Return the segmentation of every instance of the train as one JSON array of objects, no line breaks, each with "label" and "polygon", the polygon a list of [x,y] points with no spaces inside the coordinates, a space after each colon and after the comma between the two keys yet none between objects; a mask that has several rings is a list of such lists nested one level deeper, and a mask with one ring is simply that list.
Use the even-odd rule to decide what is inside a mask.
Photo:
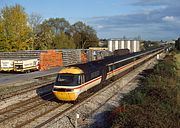
[{"label": "train", "polygon": [[83,93],[97,86],[107,82],[107,81],[120,74],[121,74],[129,69],[133,69],[134,67],[139,65],[149,59],[155,56],[163,51],[163,47],[159,47],[159,48],[138,52],[132,53],[126,55],[116,56],[115,55],[107,57],[101,60],[98,60],[89,62],[82,64],[78,64],[72,65],[65,67],[58,72],[56,80],[54,85],[52,91],[56,98],[61,101],[77,101],[78,97]]}]

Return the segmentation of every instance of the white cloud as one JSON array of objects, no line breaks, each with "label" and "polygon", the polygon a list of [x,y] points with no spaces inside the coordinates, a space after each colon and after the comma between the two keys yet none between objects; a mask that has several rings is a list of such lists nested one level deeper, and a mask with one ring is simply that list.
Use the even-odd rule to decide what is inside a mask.
[{"label": "white cloud", "polygon": [[175,21],[176,18],[173,16],[166,16],[161,19],[164,21],[170,22]]},{"label": "white cloud", "polygon": [[100,25],[98,25],[97,28],[100,29],[104,28],[104,26]]}]

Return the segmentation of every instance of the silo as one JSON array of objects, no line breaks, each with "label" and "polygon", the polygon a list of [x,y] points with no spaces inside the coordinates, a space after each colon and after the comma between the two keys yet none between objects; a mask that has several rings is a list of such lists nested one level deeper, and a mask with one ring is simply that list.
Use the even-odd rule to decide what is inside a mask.
[{"label": "silo", "polygon": [[115,49],[115,40],[112,40],[112,51],[116,50]]},{"label": "silo", "polygon": [[140,40],[136,41],[136,51],[140,51],[140,41],[138,41]]},{"label": "silo", "polygon": [[131,40],[128,40],[127,43],[127,47],[131,52],[130,41]]},{"label": "silo", "polygon": [[108,43],[108,50],[112,52],[113,51],[112,46],[112,40],[109,40]]},{"label": "silo", "polygon": [[124,49],[128,48],[127,45],[128,41],[126,39],[124,42]]},{"label": "silo", "polygon": [[133,42],[133,52],[137,52],[137,41],[135,39]]},{"label": "silo", "polygon": [[121,49],[121,40],[118,40],[118,49]]},{"label": "silo", "polygon": [[125,41],[123,40],[119,41],[121,42],[121,49],[122,49],[126,48],[124,46]]},{"label": "silo", "polygon": [[118,44],[119,46],[118,41],[119,40],[115,40],[115,49],[112,51],[119,49]]},{"label": "silo", "polygon": [[134,52],[134,40],[130,40],[130,52]]}]

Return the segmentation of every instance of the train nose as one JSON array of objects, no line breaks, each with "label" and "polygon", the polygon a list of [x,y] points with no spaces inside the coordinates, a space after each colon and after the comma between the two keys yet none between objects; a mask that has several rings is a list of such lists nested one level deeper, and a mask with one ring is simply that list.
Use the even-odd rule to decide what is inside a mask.
[{"label": "train nose", "polygon": [[77,93],[73,92],[63,92],[53,91],[54,95],[58,98],[57,99],[64,101],[75,101],[77,99],[78,95]]}]

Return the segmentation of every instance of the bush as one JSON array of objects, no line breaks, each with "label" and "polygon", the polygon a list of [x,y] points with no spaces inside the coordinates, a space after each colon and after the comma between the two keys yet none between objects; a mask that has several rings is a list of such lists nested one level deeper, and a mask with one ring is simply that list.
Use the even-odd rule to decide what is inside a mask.
[{"label": "bush", "polygon": [[141,128],[148,127],[156,128],[161,127],[180,127],[180,120],[179,122],[180,114],[180,80],[177,72],[178,68],[175,61],[174,56],[171,55],[166,57],[164,61],[159,62],[154,68],[148,76],[146,73],[145,79],[144,77],[141,81],[142,85],[124,97],[122,101],[121,100],[121,104],[125,104],[124,112],[120,112],[115,115],[113,120],[112,127],[143,127]]}]

